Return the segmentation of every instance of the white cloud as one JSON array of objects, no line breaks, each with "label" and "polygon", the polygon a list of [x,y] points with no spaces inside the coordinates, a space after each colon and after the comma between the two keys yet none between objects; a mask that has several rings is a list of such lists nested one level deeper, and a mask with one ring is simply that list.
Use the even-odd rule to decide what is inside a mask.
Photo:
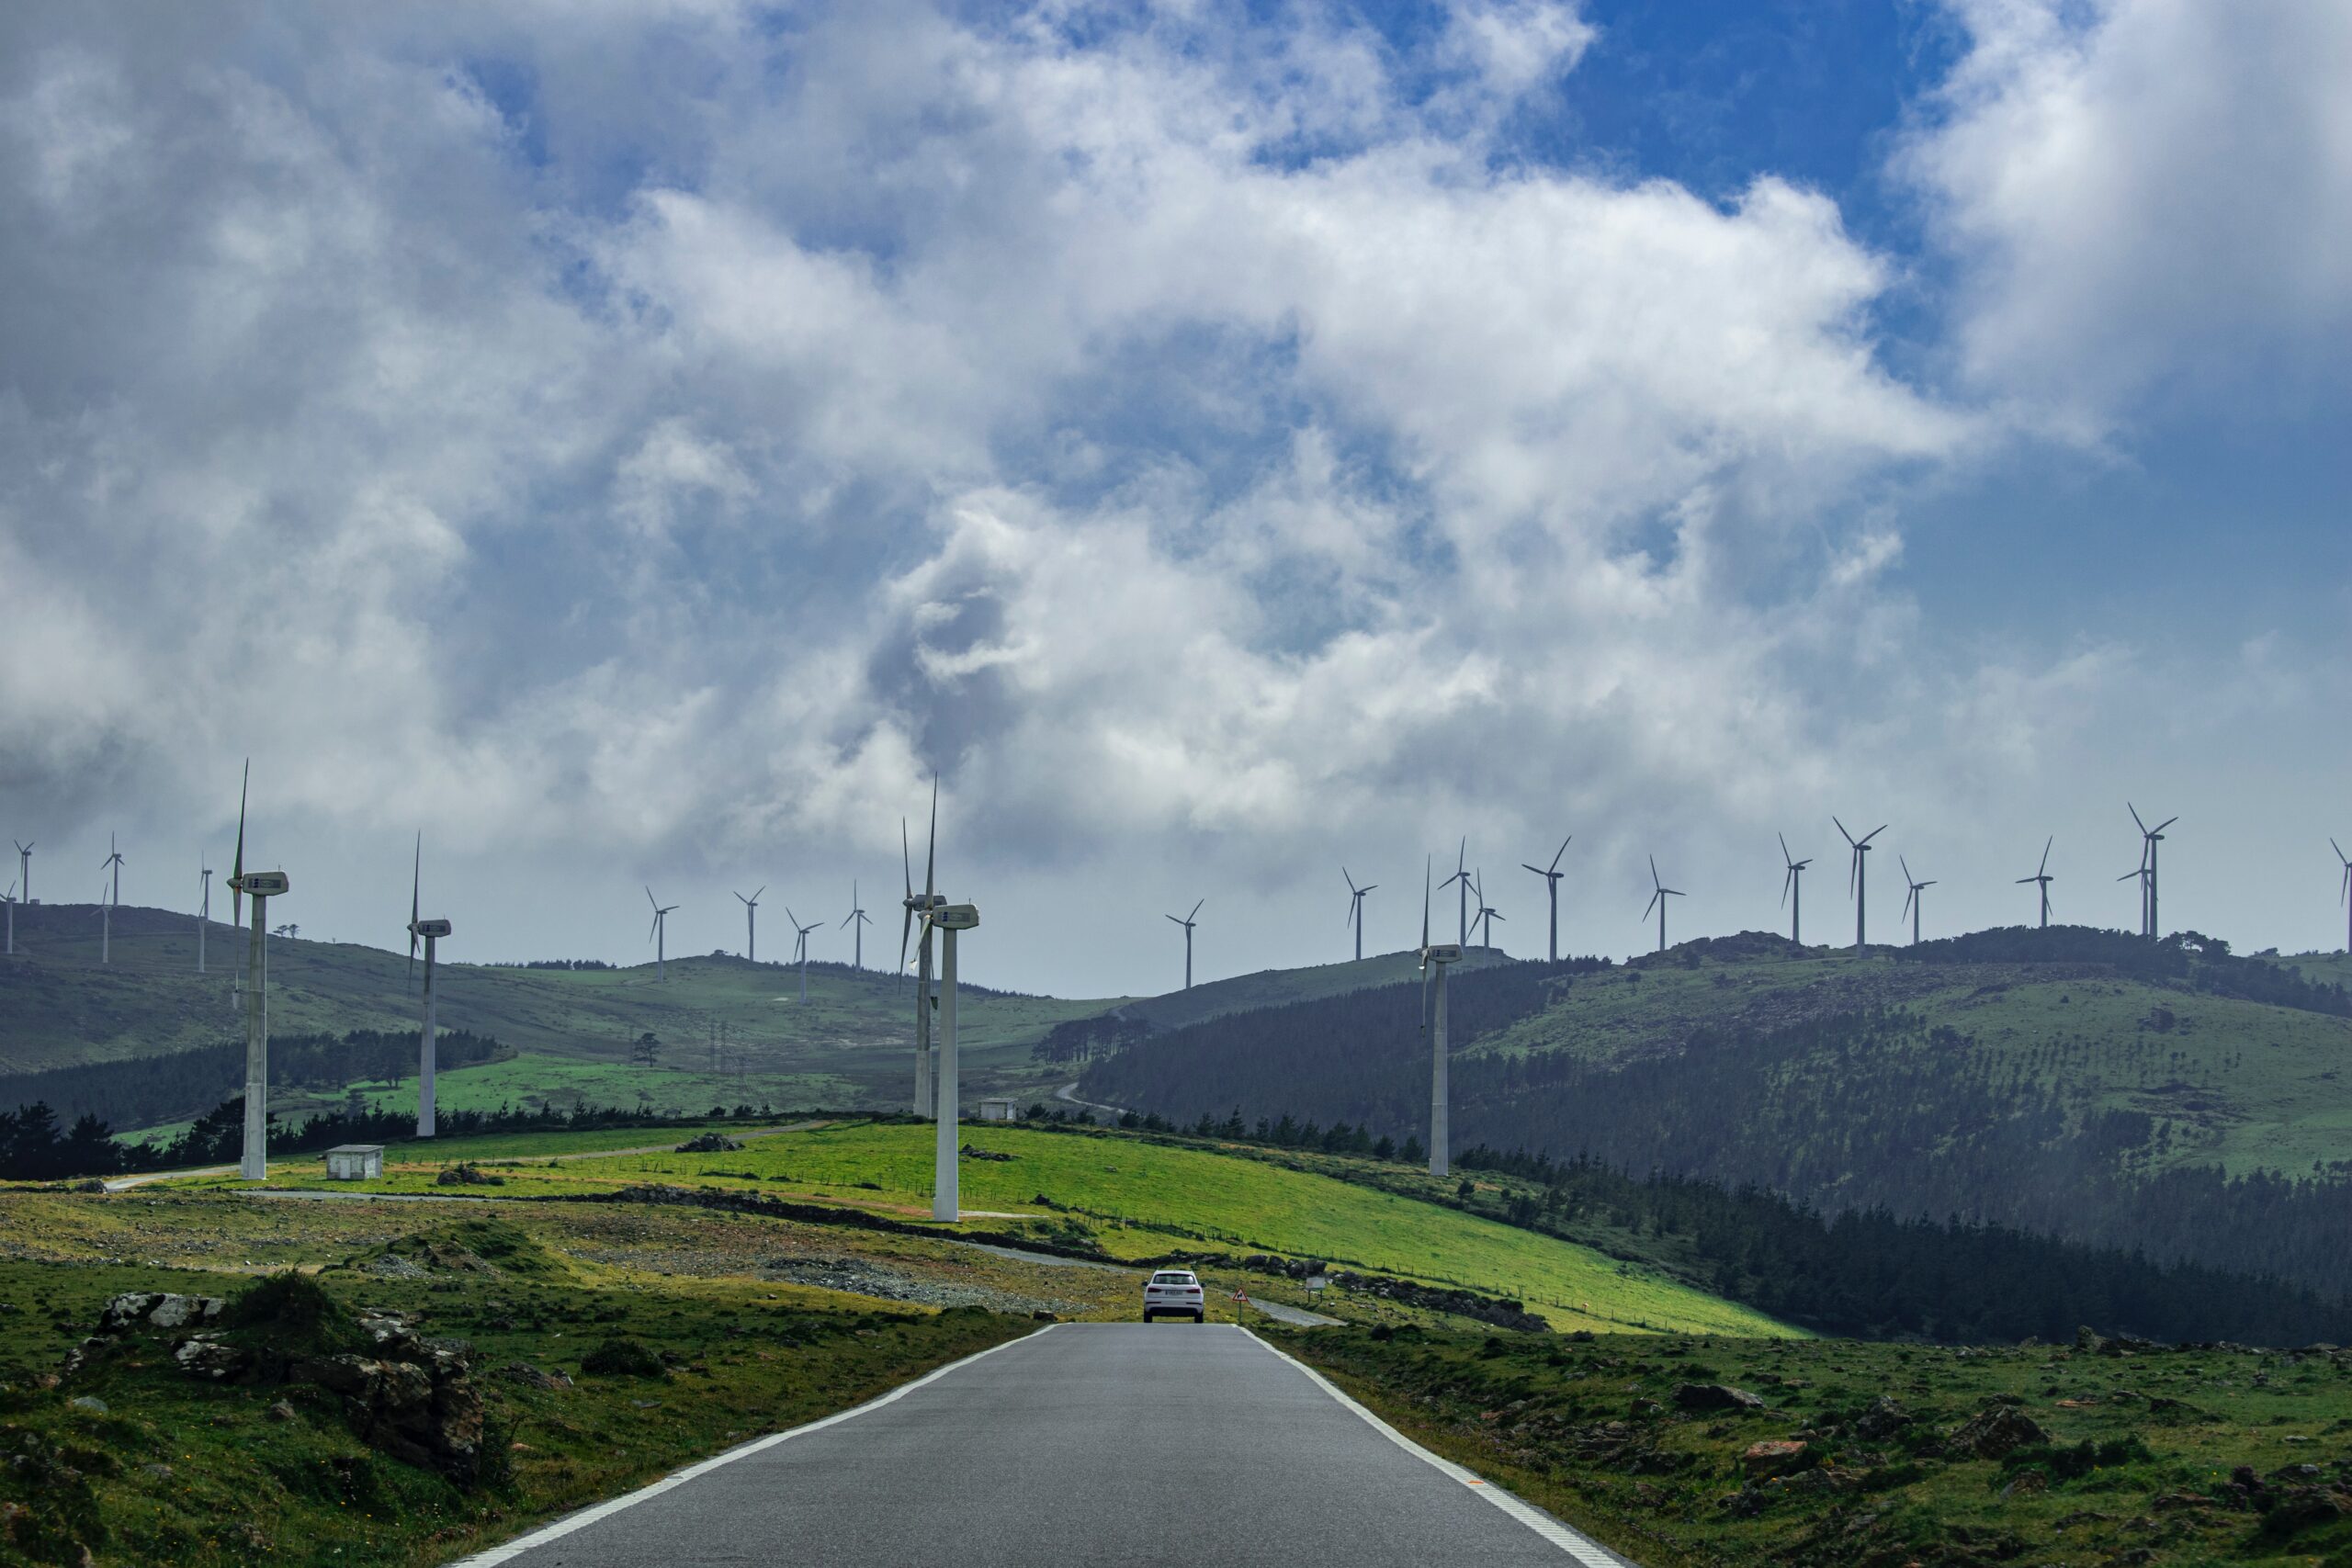
[{"label": "white cloud", "polygon": [[2324,0],[2222,6],[2196,0],[1950,0],[1971,43],[1900,165],[1928,196],[1942,237],[1964,260],[1960,363],[1977,385],[2023,399],[2077,432],[2094,432],[2167,378],[2339,371],[2334,345],[2352,320],[2352,97],[2343,87],[2352,51],[2352,7]]}]

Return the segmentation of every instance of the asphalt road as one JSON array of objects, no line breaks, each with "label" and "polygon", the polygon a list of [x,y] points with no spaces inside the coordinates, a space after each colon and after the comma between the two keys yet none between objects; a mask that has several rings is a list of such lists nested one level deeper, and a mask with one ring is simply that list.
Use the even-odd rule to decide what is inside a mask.
[{"label": "asphalt road", "polygon": [[752,1445],[465,1562],[472,1568],[676,1568],[680,1564],[820,1562],[865,1568],[1031,1568],[1035,1565],[1152,1564],[1163,1568],[1331,1562],[1353,1568],[1415,1568],[1449,1563],[1600,1567],[1621,1562],[1526,1505],[1397,1438],[1297,1364],[1229,1325],[1059,1325],[948,1369],[858,1411]]}]

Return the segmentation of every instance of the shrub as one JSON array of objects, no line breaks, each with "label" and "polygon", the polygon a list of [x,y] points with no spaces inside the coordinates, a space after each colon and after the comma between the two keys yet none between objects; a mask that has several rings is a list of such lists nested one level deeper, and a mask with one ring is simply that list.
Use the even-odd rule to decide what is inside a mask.
[{"label": "shrub", "polygon": [[666,1370],[662,1359],[652,1349],[638,1340],[616,1337],[608,1338],[586,1355],[581,1363],[583,1373],[600,1375],[657,1378],[666,1376]]}]

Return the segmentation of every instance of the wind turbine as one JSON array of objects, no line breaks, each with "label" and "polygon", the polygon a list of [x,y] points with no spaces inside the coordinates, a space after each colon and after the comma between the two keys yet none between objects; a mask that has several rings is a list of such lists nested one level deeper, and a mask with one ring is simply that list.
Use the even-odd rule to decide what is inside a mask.
[{"label": "wind turbine", "polygon": [[805,1007],[807,998],[808,935],[824,923],[820,920],[804,925],[798,922],[787,905],[786,911],[788,919],[796,929],[797,938],[796,959],[799,965],[800,1005]]},{"label": "wind turbine", "polygon": [[[1431,1176],[1445,1177],[1450,1170],[1450,1142],[1447,1045],[1447,966],[1462,959],[1462,944],[1432,944],[1429,936],[1431,865],[1425,862],[1424,915],[1419,956],[1423,980],[1422,1030],[1431,1033],[1432,1066],[1429,1168]],[[1435,985],[1434,1026],[1431,1030],[1430,988],[1432,977]]]},{"label": "wind turbine", "polygon": [[[281,871],[247,873],[243,866],[246,791],[242,784],[237,848],[229,883],[236,907],[249,895],[254,904],[243,996],[247,1025],[243,1138],[240,1169],[241,1179],[265,1181],[267,1174],[267,1114],[266,906],[269,898],[290,892],[290,879]],[[245,780],[249,784],[250,761],[245,764]]]},{"label": "wind turbine", "polygon": [[747,898],[738,892],[733,895],[745,905],[747,911],[747,962],[756,962],[756,911],[759,898],[765,889],[763,885]]},{"label": "wind turbine", "polygon": [[2148,828],[2128,800],[2126,806],[2143,834],[2145,848],[2144,863],[2143,935],[2152,940],[2158,939],[2161,931],[2158,908],[2158,846],[2165,838],[2164,829],[2179,819],[2177,816],[2165,819],[2153,829]]},{"label": "wind turbine", "polygon": [[1183,928],[1185,940],[1185,967],[1184,988],[1189,990],[1192,986],[1193,954],[1193,933],[1198,909],[1204,902],[1204,897],[1197,902],[1187,917],[1179,918],[1171,914],[1165,917]]},{"label": "wind turbine", "polygon": [[1376,888],[1377,885],[1366,885],[1360,887],[1353,884],[1351,875],[1343,865],[1343,877],[1351,889],[1351,907],[1346,921],[1355,929],[1355,959],[1361,962],[1363,943],[1362,902],[1366,895]]},{"label": "wind turbine", "polygon": [[1833,814],[1833,821],[1850,846],[1849,893],[1856,900],[1857,924],[1855,953],[1857,957],[1863,956],[1866,942],[1867,854],[1871,848],[1871,840],[1884,830],[1884,824],[1856,840]]},{"label": "wind turbine", "polygon": [[1810,866],[1812,859],[1797,860],[1791,855],[1783,835],[1776,835],[1780,840],[1786,867],[1781,903],[1792,910],[1792,944],[1801,946],[1801,878],[1803,871]]},{"label": "wind turbine", "polygon": [[419,1092],[416,1137],[428,1138],[436,1136],[435,1099],[437,1045],[435,963],[437,941],[451,934],[452,923],[446,919],[420,919],[421,866],[421,830],[417,839],[413,877],[412,913],[407,928],[411,937],[410,976],[413,983],[419,939],[424,944],[424,972],[419,1064]]},{"label": "wind turbine", "polygon": [[29,856],[36,844],[13,840],[20,857],[20,877],[18,881],[18,893],[21,899],[28,904],[32,902],[29,898]]},{"label": "wind turbine", "polygon": [[915,1025],[915,1091],[913,1111],[919,1118],[933,1114],[933,1069],[931,1045],[932,927],[928,916],[944,901],[934,890],[936,832],[937,776],[934,773],[924,891],[919,896],[913,890],[905,821],[902,817],[902,868],[906,875],[899,973],[904,974],[909,939],[919,918],[922,923],[917,944],[918,976]]},{"label": "wind turbine", "polygon": [[1898,855],[1898,863],[1909,886],[1903,912],[1911,915],[1913,926],[1912,942],[1916,946],[1920,940],[1920,916],[1923,900],[1921,894],[1925,887],[1935,885],[1934,880],[1919,881],[1911,879],[1905,858]]},{"label": "wind turbine", "polygon": [[2047,860],[2055,838],[2053,834],[2045,841],[2045,849],[2036,874],[2025,878],[2018,879],[2018,885],[2034,884],[2038,886],[2040,905],[2040,929],[2047,930],[2050,911],[2048,884],[2055,878],[2047,872]]},{"label": "wind turbine", "polygon": [[1550,911],[1548,953],[1550,961],[1557,963],[1557,883],[1564,874],[1556,869],[1573,835],[1564,839],[1548,869],[1540,869],[1528,863],[1522,863],[1523,867],[1546,880]]},{"label": "wind turbine", "polygon": [[941,934],[942,993],[938,1102],[934,1143],[934,1220],[950,1224],[959,1223],[960,1096],[957,1051],[957,935],[978,925],[978,908],[970,904],[949,906],[941,903],[924,910],[925,931],[935,927]]},{"label": "wind turbine", "polygon": [[679,906],[661,907],[651,894],[649,885],[645,889],[653,912],[653,920],[648,935],[657,944],[657,983],[666,983],[666,915],[675,910]]},{"label": "wind turbine", "polygon": [[1458,885],[1459,925],[1460,946],[1467,946],[1469,927],[1468,898],[1470,874],[1466,867],[1466,836],[1464,837],[1458,853],[1458,869],[1441,887]]},{"label": "wind turbine", "polygon": [[1644,917],[1647,916],[1652,907],[1656,908],[1658,919],[1658,952],[1664,952],[1667,946],[1666,931],[1667,897],[1685,895],[1681,891],[1666,887],[1659,879],[1653,856],[1648,857],[1653,877],[1654,896],[1651,904],[1645,907]]},{"label": "wind turbine", "polygon": [[1491,926],[1494,920],[1503,919],[1496,909],[1484,904],[1482,879],[1482,874],[1473,879],[1473,890],[1476,897],[1479,908],[1473,923],[1484,925],[1479,945],[1491,949],[1492,945]]},{"label": "wind turbine", "polygon": [[858,896],[857,884],[854,878],[853,892],[853,909],[841,924],[853,928],[854,936],[854,968],[862,970],[862,944],[863,926],[873,923],[862,908],[862,903]]},{"label": "wind turbine", "polygon": [[6,905],[6,951],[8,955],[14,955],[13,934],[13,918],[17,898],[17,883],[12,881],[4,898],[0,898]]},{"label": "wind turbine", "polygon": [[2148,909],[2148,880],[2147,850],[2144,842],[2142,862],[2133,871],[2119,876],[2116,881],[2137,879],[2141,897],[2141,935],[2144,938],[2148,933],[2149,927]]},{"label": "wind turbine", "polygon": [[2330,843],[2343,863],[2344,873],[2343,890],[2340,901],[2347,908],[2347,953],[2352,953],[2352,857],[2346,857],[2341,849],[2331,837]]},{"label": "wind turbine", "polygon": [[199,855],[201,891],[200,909],[197,925],[198,971],[200,975],[206,973],[206,949],[209,906],[209,880],[214,874],[212,869],[204,863],[204,857]]},{"label": "wind turbine", "polygon": [[112,869],[112,891],[110,898],[102,898],[102,964],[110,963],[110,935],[112,908],[119,905],[119,872],[125,861],[115,845],[114,837],[110,832],[110,854],[101,864],[102,872]]}]

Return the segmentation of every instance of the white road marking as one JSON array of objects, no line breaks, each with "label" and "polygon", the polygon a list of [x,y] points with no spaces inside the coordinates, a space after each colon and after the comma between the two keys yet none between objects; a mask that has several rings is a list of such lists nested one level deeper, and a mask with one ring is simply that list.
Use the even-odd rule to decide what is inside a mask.
[{"label": "white road marking", "polygon": [[674,1472],[639,1489],[591,1506],[503,1544],[448,1564],[447,1568],[492,1568],[672,1489],[718,1468],[880,1408],[972,1362],[1014,1345],[1025,1344],[1060,1325],[1049,1324],[1043,1328],[951,1362],[862,1404],[808,1424],[758,1438]]},{"label": "white road marking", "polygon": [[1305,1375],[1328,1394],[1403,1450],[1460,1483],[1588,1568],[1625,1568],[1629,1562],[1576,1532],[1494,1483],[1413,1442],[1315,1370],[1244,1328],[1252,1339]]}]

